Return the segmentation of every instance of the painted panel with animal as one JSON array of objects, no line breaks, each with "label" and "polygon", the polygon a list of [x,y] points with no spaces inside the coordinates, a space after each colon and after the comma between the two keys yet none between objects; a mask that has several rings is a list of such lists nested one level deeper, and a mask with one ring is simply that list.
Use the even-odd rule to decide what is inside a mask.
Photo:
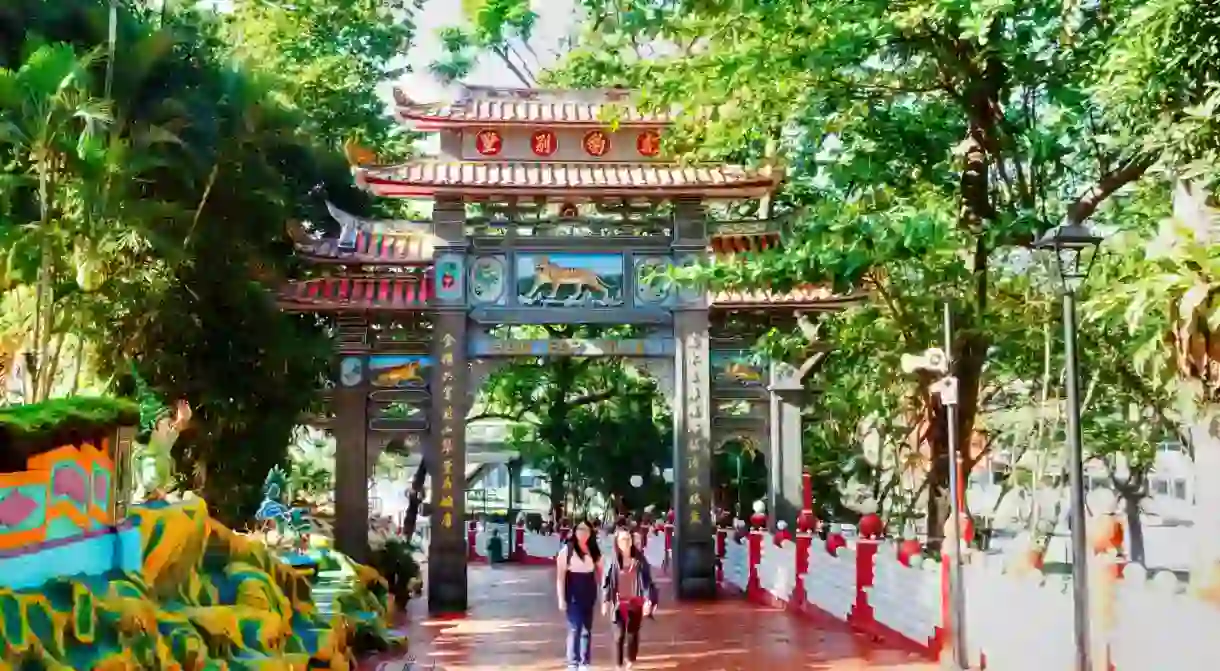
[{"label": "painted panel with animal", "polygon": [[522,305],[566,307],[616,307],[624,305],[623,290],[624,284],[623,257],[617,254],[552,253],[548,254],[519,254],[516,263],[516,280],[518,300]]},{"label": "painted panel with animal", "polygon": [[368,363],[368,373],[372,386],[387,388],[426,388],[432,361],[430,357],[419,355],[376,355],[370,357]]},{"label": "painted panel with animal", "polygon": [[765,384],[764,368],[753,362],[749,352],[741,351],[717,351],[712,353],[710,360],[713,378],[716,385],[723,386],[740,386],[757,387]]}]

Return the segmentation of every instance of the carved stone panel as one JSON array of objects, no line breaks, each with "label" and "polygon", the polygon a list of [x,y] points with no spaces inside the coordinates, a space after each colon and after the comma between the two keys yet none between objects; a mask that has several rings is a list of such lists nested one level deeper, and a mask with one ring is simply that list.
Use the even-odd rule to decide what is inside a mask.
[{"label": "carved stone panel", "polygon": [[553,252],[518,252],[515,259],[514,288],[517,303],[522,306],[608,308],[620,307],[625,304],[624,260],[622,254],[604,254]]},{"label": "carved stone panel", "polygon": [[[687,308],[700,307],[706,305],[706,293],[704,288],[684,283],[677,288],[676,297],[676,303],[680,306]],[[680,268],[688,268],[697,265],[704,254],[689,253],[691,254],[681,254],[676,257],[674,263]]]},{"label": "carved stone panel", "polygon": [[340,385],[346,388],[355,387],[361,385],[364,381],[364,375],[365,367],[363,358],[358,356],[349,356],[341,359],[339,369],[338,377]]},{"label": "carved stone panel", "polygon": [[426,430],[429,426],[428,410],[432,402],[427,392],[422,390],[380,390],[370,393],[370,401],[368,405],[368,422],[370,430],[394,432]]},{"label": "carved stone panel", "polygon": [[508,267],[506,257],[502,255],[490,255],[475,258],[470,266],[469,273],[470,298],[473,305],[506,305],[508,301]]},{"label": "carved stone panel", "polygon": [[444,253],[437,256],[434,265],[435,278],[434,299],[437,304],[450,305],[458,305],[465,302],[465,256],[457,253]]},{"label": "carved stone panel", "polygon": [[670,306],[676,298],[678,290],[675,281],[668,275],[673,263],[668,257],[638,255],[633,257],[633,271],[634,304],[638,306]]}]

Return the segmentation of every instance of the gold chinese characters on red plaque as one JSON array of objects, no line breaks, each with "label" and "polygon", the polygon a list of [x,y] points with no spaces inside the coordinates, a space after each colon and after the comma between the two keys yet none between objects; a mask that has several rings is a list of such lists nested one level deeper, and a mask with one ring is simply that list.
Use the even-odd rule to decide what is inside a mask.
[{"label": "gold chinese characters on red plaque", "polygon": [[647,157],[654,157],[658,155],[660,151],[660,135],[655,131],[645,131],[639,134],[636,141],[638,154]]},{"label": "gold chinese characters on red plaque", "polygon": [[481,155],[488,156],[493,156],[499,154],[502,148],[502,138],[499,132],[488,129],[479,131],[475,137],[475,145],[476,149]]},{"label": "gold chinese characters on red plaque", "polygon": [[545,157],[554,154],[557,148],[557,139],[554,132],[547,130],[535,131],[531,137],[531,149],[535,155]]},{"label": "gold chinese characters on red plaque", "polygon": [[609,137],[605,132],[598,130],[594,130],[589,132],[585,135],[582,143],[585,151],[590,155],[596,157],[604,156],[610,150],[610,141]]}]

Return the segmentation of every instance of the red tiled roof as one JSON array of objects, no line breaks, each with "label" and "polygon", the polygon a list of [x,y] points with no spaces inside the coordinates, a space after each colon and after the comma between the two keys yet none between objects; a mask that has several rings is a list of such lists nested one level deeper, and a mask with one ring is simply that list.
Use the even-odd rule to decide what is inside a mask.
[{"label": "red tiled roof", "polygon": [[523,125],[560,124],[578,126],[603,126],[611,119],[624,126],[664,126],[672,122],[670,115],[644,112],[629,103],[630,92],[619,92],[615,95],[605,94],[598,100],[590,100],[579,92],[568,93],[524,90],[469,90],[473,94],[453,103],[429,105],[414,102],[400,88],[393,91],[398,118],[412,123],[420,130],[433,130],[474,125]]},{"label": "red tiled roof", "polygon": [[433,254],[433,243],[430,236],[415,234],[390,234],[359,231],[356,238],[354,249],[340,249],[338,238],[332,237],[316,240],[299,240],[294,242],[298,252],[318,260],[344,263],[372,265],[383,264],[406,265],[431,263]]},{"label": "red tiled roof", "polygon": [[730,255],[743,252],[761,251],[781,246],[780,234],[776,232],[764,232],[764,233],[721,235],[712,237],[709,246],[712,253],[716,255]]},{"label": "red tiled roof", "polygon": [[774,190],[782,177],[782,170],[767,168],[753,170],[736,166],[682,166],[670,164],[635,163],[572,163],[458,162],[415,161],[395,166],[356,168],[357,183],[365,186],[375,195],[393,197],[425,197],[439,195],[475,194],[484,195],[503,194],[585,196],[649,196],[759,197]]},{"label": "red tiled roof", "polygon": [[377,311],[382,310],[405,311],[425,309],[433,290],[431,276],[417,277],[407,279],[373,278],[323,278],[290,282],[279,291],[279,299],[282,306],[288,309],[314,311],[347,310],[359,311],[364,310]]},{"label": "red tiled roof", "polygon": [[829,287],[816,285],[807,285],[782,293],[769,290],[712,292],[708,298],[709,305],[714,308],[765,308],[770,307],[791,308],[836,309],[861,301],[865,297],[861,293],[836,294]]}]

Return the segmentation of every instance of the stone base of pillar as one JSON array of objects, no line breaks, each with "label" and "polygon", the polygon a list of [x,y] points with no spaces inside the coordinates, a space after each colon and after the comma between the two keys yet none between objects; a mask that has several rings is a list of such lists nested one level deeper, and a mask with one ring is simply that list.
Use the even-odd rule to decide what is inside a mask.
[{"label": "stone base of pillar", "polygon": [[457,557],[444,559],[438,562],[439,558],[431,557],[429,561],[427,582],[428,586],[428,611],[431,616],[453,616],[465,614],[468,608],[468,588],[467,565],[465,561],[455,561]]},{"label": "stone base of pillar", "polygon": [[684,600],[703,600],[712,599],[717,596],[716,566],[716,555],[714,539],[709,537],[706,542],[678,542],[672,563],[676,570],[675,587],[678,598]]}]

